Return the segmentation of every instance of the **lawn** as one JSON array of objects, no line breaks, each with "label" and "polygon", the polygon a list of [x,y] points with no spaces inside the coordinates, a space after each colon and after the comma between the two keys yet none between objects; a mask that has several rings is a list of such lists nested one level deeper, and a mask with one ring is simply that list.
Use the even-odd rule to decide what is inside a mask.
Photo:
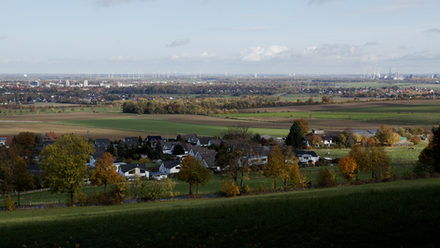
[{"label": "lawn", "polygon": [[[198,135],[215,136],[220,136],[226,132],[227,127],[223,126],[202,124],[188,123],[165,120],[154,120],[141,118],[137,119],[126,118],[122,119],[116,118],[118,119],[102,119],[80,120],[64,121],[63,124],[84,126],[91,127],[107,128],[112,129],[128,130],[143,131],[147,133],[169,134],[170,135],[197,133]],[[283,136],[287,135],[288,129],[255,128],[250,128],[249,131],[256,133],[277,136]]]},{"label": "lawn", "polygon": [[21,210],[14,212],[0,212],[0,242],[3,247],[175,247],[439,247],[438,230],[440,223],[440,179],[417,180],[332,188],[231,198],[154,202],[108,206],[65,208],[32,210]]}]

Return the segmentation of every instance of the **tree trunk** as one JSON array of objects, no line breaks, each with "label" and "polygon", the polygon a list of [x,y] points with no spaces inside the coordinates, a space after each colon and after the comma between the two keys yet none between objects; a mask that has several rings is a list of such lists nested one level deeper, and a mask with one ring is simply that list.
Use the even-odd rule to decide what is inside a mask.
[{"label": "tree trunk", "polygon": [[18,207],[20,207],[20,191],[17,191],[17,198],[18,196],[17,203]]},{"label": "tree trunk", "polygon": [[107,190],[106,192],[107,185],[107,181],[104,181],[104,191],[106,194]]},{"label": "tree trunk", "polygon": [[193,184],[189,183],[189,194],[191,197],[192,193],[192,185]]},{"label": "tree trunk", "polygon": [[287,189],[287,179],[284,179],[284,190],[286,193]]},{"label": "tree trunk", "polygon": [[70,191],[70,206],[73,206],[73,198],[74,192],[72,191]]},{"label": "tree trunk", "polygon": [[196,187],[196,196],[198,196],[198,188],[199,184],[197,182]]}]

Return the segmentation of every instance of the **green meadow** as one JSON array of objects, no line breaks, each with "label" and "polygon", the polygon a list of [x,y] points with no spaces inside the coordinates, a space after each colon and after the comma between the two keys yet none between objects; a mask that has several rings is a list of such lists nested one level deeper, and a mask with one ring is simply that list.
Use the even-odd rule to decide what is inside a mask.
[{"label": "green meadow", "polygon": [[110,206],[82,207],[29,210],[20,210],[13,212],[0,212],[0,242],[3,247],[438,247],[440,243],[438,236],[438,227],[440,223],[440,179],[421,179],[423,180],[402,181],[354,186],[341,186],[332,188],[228,198],[151,202]]},{"label": "green meadow", "polygon": [[[61,122],[62,124],[75,125],[104,128],[127,130],[144,131],[148,133],[168,134],[171,135],[184,134],[197,133],[198,135],[215,136],[220,136],[226,132],[227,127],[214,125],[206,125],[191,123],[186,123],[167,120],[134,119],[125,118],[123,119],[118,119],[74,120]],[[277,136],[284,136],[288,134],[288,129],[250,128],[249,131],[256,133]]]}]

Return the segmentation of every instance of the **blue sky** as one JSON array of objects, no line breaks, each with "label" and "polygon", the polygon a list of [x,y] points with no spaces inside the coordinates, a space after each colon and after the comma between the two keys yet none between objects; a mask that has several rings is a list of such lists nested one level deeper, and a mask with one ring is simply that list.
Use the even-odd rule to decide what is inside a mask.
[{"label": "blue sky", "polygon": [[440,72],[440,0],[372,0],[368,1],[346,0],[124,0],[1,0],[0,7],[0,73],[193,73],[272,73],[327,74],[387,72],[389,68],[404,73],[423,73]]}]

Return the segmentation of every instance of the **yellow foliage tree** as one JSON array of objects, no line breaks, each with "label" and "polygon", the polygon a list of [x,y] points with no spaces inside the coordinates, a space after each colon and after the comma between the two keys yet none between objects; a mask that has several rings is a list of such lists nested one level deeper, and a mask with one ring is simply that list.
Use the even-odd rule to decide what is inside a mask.
[{"label": "yellow foliage tree", "polygon": [[356,161],[353,157],[349,156],[343,157],[345,158],[340,159],[338,163],[341,175],[344,179],[344,180],[348,182],[350,181],[356,176],[358,168],[357,167]]},{"label": "yellow foliage tree", "polygon": [[112,155],[110,153],[106,152],[105,152],[97,162],[96,164],[96,168],[93,173],[91,179],[92,183],[99,186],[104,185],[106,191],[108,183],[109,184],[113,184],[121,181],[123,177],[115,170],[117,169],[115,165],[113,165],[114,160]]}]

